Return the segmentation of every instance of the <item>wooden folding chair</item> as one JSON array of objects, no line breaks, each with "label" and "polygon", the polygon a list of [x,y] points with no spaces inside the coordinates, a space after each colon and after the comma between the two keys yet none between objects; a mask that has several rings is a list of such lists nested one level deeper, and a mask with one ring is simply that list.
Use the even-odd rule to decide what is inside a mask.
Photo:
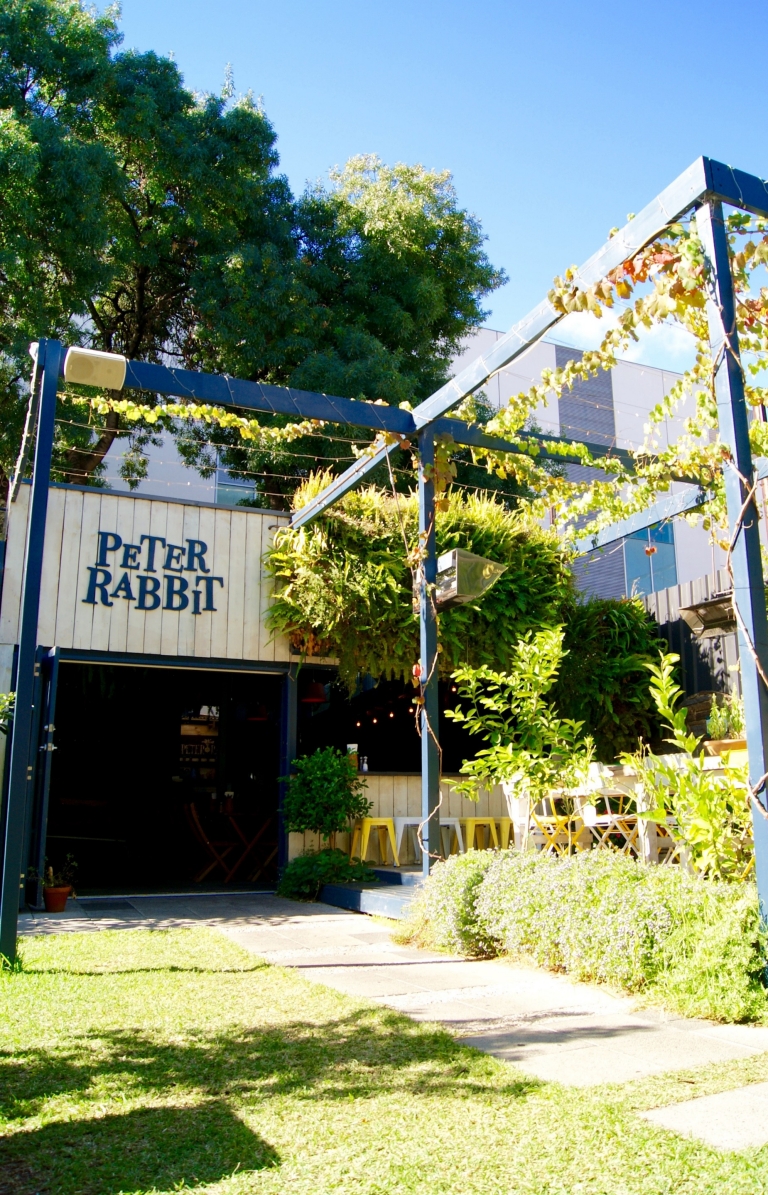
[{"label": "wooden folding chair", "polygon": [[184,806],[185,814],[192,833],[197,840],[212,857],[212,861],[194,876],[193,882],[197,883],[201,882],[217,867],[221,867],[227,883],[230,871],[227,861],[229,856],[239,845],[238,840],[212,840],[208,835],[201,820],[195,803],[189,803]]},{"label": "wooden folding chair", "polygon": [[584,823],[580,814],[562,806],[566,799],[562,794],[552,793],[530,809],[531,829],[538,840],[543,853],[562,856],[570,855],[572,851],[585,849]]},{"label": "wooden folding chair", "polygon": [[252,839],[248,839],[233,816],[229,814],[228,819],[245,848],[234,864],[227,872],[224,883],[229,883],[256,846],[273,820],[271,817],[264,822]]},{"label": "wooden folding chair", "polygon": [[637,812],[630,812],[634,803],[634,797],[619,789],[604,789],[590,794],[590,802],[582,804],[581,817],[598,849],[613,849],[621,853],[637,857],[640,853],[638,838],[639,828]]}]

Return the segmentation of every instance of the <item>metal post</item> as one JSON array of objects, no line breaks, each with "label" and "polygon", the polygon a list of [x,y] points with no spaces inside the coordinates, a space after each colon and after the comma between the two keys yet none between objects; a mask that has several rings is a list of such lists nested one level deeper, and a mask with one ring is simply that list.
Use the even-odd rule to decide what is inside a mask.
[{"label": "metal post", "polygon": [[[291,764],[297,755],[298,691],[297,670],[296,665],[290,665],[283,682],[281,708],[280,777],[287,777],[290,773]],[[283,806],[286,788],[286,780],[281,780],[279,785],[278,808],[278,874],[281,875],[288,862],[288,834],[285,828],[283,812]]]},{"label": "metal post", "polygon": [[[715,369],[715,383],[720,439],[732,455],[724,471],[729,523],[732,535],[753,479],[753,465],[748,433],[749,423],[736,325],[734,292],[721,202],[706,203],[696,214],[697,227],[707,259],[713,291],[707,306],[711,350]],[[757,504],[753,502],[746,514],[732,553],[734,600],[749,637],[764,669],[768,672],[768,636]],[[748,748],[750,785],[755,786],[768,772],[768,690],[760,678],[753,654],[739,627],[740,666]],[[768,917],[768,821],[766,817],[766,791],[764,782],[753,815],[757,886],[764,917]]]},{"label": "metal post", "polygon": [[[43,654],[41,674],[38,684],[40,702],[39,719],[45,718],[41,733],[39,722],[31,744],[30,762],[38,759],[36,801],[30,833],[31,842],[28,855],[35,873],[35,879],[27,884],[27,903],[36,908],[43,907],[43,890],[42,885],[45,857],[50,790],[54,745],[56,703],[60,655],[59,648],[55,647]],[[38,650],[38,660],[42,656]]]},{"label": "metal post", "polygon": [[422,858],[423,874],[428,877],[431,866],[442,853],[439,812],[440,780],[438,671],[437,666],[437,618],[434,592],[437,575],[434,486],[434,441],[432,429],[419,433],[419,528],[420,546],[423,556],[419,597],[420,629],[420,694],[423,701],[420,712],[422,791],[422,838],[427,849]]},{"label": "metal post", "polygon": [[21,872],[25,828],[29,806],[34,793],[34,770],[29,764],[32,726],[34,718],[33,699],[35,684],[38,617],[57,392],[62,346],[58,341],[41,341],[38,347],[37,375],[40,379],[41,391],[21,599],[16,704],[10,752],[10,780],[7,801],[7,814],[0,899],[0,954],[11,963],[15,961],[18,915],[26,878]]}]

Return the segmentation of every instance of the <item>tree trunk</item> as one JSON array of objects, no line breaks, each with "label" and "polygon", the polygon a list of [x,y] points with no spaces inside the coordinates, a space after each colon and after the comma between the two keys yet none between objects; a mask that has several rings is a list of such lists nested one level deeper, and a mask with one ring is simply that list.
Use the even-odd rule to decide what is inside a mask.
[{"label": "tree trunk", "polygon": [[[67,462],[66,481],[70,484],[79,485],[88,484],[89,478],[101,464],[120,430],[120,414],[111,410],[106,417],[106,423],[96,443],[87,449],[69,449],[66,453]],[[110,398],[119,398],[119,392],[109,391]]]}]

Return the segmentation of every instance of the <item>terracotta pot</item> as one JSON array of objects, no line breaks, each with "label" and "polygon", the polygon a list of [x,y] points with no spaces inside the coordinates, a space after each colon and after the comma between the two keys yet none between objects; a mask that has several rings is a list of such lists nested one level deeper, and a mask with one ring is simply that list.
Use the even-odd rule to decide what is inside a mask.
[{"label": "terracotta pot", "polygon": [[43,892],[44,900],[46,911],[52,913],[63,912],[66,906],[67,900],[72,890],[71,885],[62,887],[44,887]]}]

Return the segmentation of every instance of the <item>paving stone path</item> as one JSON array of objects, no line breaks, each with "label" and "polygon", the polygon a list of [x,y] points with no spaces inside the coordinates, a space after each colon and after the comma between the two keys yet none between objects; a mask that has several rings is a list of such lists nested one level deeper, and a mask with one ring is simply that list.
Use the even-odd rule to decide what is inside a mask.
[{"label": "paving stone path", "polygon": [[[57,916],[23,915],[21,933],[91,931],[103,928],[170,928],[203,924],[217,927],[233,941],[270,962],[295,969],[311,981],[394,1008],[419,1021],[442,1022],[467,1044],[510,1062],[537,1078],[577,1086],[625,1082],[656,1074],[746,1058],[768,1050],[768,1027],[711,1024],[636,1008],[631,999],[534,968],[501,961],[471,961],[393,944],[387,925],[322,904],[300,905],[266,894],[185,897],[132,897],[119,901],[72,901],[67,913]],[[647,1118],[674,1131],[694,1135],[723,1150],[768,1144],[768,1083],[756,1085],[650,1112]]]}]

